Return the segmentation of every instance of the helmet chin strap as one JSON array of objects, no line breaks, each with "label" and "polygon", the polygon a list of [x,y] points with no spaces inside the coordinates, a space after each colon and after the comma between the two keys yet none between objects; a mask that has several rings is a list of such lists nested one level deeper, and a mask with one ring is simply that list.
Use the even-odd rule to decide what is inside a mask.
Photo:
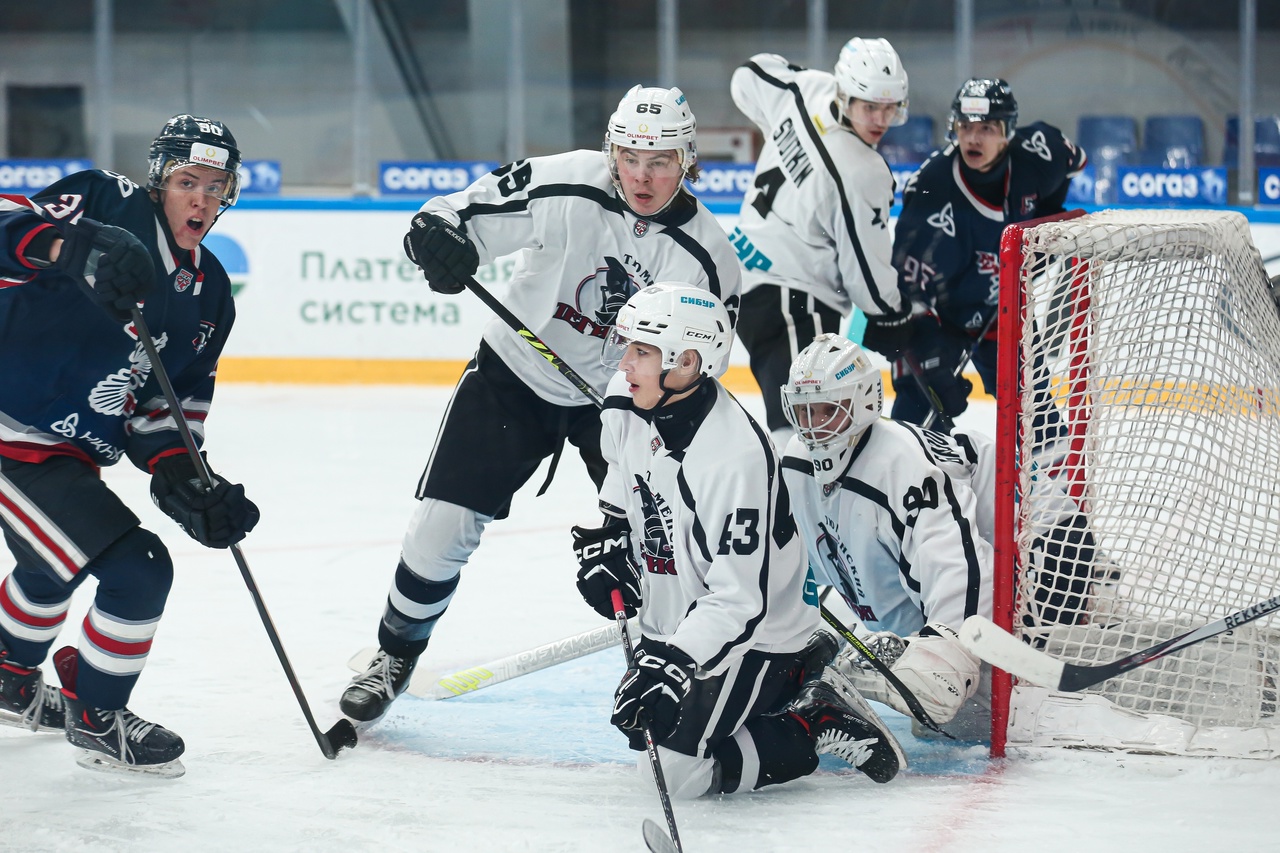
[{"label": "helmet chin strap", "polygon": [[670,398],[678,394],[682,394],[696,390],[699,386],[703,384],[707,377],[707,373],[701,373],[686,387],[679,390],[668,388],[665,382],[666,378],[673,368],[669,368],[660,374],[658,384],[663,393],[653,409],[655,411],[666,405]]}]

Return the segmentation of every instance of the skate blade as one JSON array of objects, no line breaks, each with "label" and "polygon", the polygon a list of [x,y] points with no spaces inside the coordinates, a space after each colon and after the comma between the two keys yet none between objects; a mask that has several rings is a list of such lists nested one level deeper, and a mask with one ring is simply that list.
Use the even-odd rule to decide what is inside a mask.
[{"label": "skate blade", "polygon": [[163,778],[177,778],[185,775],[185,766],[177,759],[166,763],[154,765],[133,765],[115,760],[101,753],[86,749],[81,749],[76,761],[78,765],[86,769],[107,773],[141,775]]},{"label": "skate blade", "polygon": [[32,726],[31,721],[23,719],[21,716],[6,710],[0,710],[0,725],[15,727],[38,733],[59,732],[64,732],[64,729],[60,727]]}]

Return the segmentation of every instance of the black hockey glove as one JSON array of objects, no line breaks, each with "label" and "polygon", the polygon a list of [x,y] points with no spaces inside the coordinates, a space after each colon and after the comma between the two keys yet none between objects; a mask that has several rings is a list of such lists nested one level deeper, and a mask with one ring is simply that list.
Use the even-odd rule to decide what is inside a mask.
[{"label": "black hockey glove", "polygon": [[627,618],[633,617],[642,601],[639,571],[631,557],[631,528],[624,518],[614,520],[599,528],[584,528],[576,525],[571,529],[574,551],[580,565],[577,577],[577,587],[584,600],[599,614],[610,619],[615,617],[611,596],[614,589],[621,591]]},{"label": "black hockey glove", "polygon": [[474,275],[478,267],[478,253],[473,243],[457,228],[442,218],[429,213],[420,212],[413,217],[410,230],[404,237],[404,249],[407,255],[423,272],[432,291],[444,294],[457,294],[464,289],[463,281]]},{"label": "black hockey glove", "polygon": [[226,548],[240,541],[258,522],[260,514],[255,504],[247,498],[242,485],[228,483],[213,475],[214,488],[210,491],[204,488],[191,457],[185,453],[161,458],[156,464],[150,487],[153,500],[160,509],[177,522],[188,535],[209,548]]},{"label": "black hockey glove", "polygon": [[89,297],[112,317],[125,321],[129,320],[132,308],[142,301],[155,285],[155,270],[150,254],[137,237],[121,228],[82,217],[77,224],[66,227],[61,233],[63,241],[58,258],[54,266],[75,278]]},{"label": "black hockey glove", "polygon": [[910,344],[913,331],[910,306],[905,310],[895,314],[866,316],[866,327],[863,333],[862,346],[891,358]]},{"label": "black hockey glove", "polygon": [[967,407],[968,397],[973,388],[972,383],[961,375],[955,375],[956,369],[967,355],[969,338],[965,335],[949,331],[932,314],[924,314],[913,320],[912,345],[904,357],[908,362],[914,362],[931,398],[931,404],[939,410],[939,414],[951,418],[963,413]]},{"label": "black hockey glove", "polygon": [[617,690],[611,723],[629,736],[647,724],[655,743],[663,741],[674,731],[684,703],[690,693],[696,668],[694,661],[680,649],[665,643],[649,643],[641,646],[637,651],[635,660],[624,676]]}]

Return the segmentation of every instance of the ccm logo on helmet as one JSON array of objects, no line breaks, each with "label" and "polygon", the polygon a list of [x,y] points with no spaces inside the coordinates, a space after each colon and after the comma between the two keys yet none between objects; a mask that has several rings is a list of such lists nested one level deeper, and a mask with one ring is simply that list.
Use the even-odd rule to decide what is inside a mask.
[{"label": "ccm logo on helmet", "polygon": [[695,297],[687,296],[681,296],[679,301],[683,304],[690,304],[708,308],[715,308],[715,303],[711,301]]},{"label": "ccm logo on helmet", "polygon": [[709,340],[713,339],[713,335],[711,333],[700,330],[687,329],[683,337],[687,340]]}]

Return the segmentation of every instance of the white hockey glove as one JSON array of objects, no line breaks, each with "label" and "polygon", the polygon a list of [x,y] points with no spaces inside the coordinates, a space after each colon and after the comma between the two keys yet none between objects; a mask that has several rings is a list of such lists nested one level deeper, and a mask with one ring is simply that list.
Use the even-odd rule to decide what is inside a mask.
[{"label": "white hockey glove", "polygon": [[[889,663],[892,655],[890,638],[904,645],[901,655],[890,665],[890,670],[916,698],[936,723],[945,723],[951,720],[978,688],[981,662],[962,646],[955,631],[942,623],[929,623],[915,637],[899,638],[885,631],[864,641],[882,661]],[[910,707],[894,687],[853,647],[847,645],[837,657],[833,665],[853,682],[858,691],[869,699],[881,702],[908,716],[913,716]]]}]

